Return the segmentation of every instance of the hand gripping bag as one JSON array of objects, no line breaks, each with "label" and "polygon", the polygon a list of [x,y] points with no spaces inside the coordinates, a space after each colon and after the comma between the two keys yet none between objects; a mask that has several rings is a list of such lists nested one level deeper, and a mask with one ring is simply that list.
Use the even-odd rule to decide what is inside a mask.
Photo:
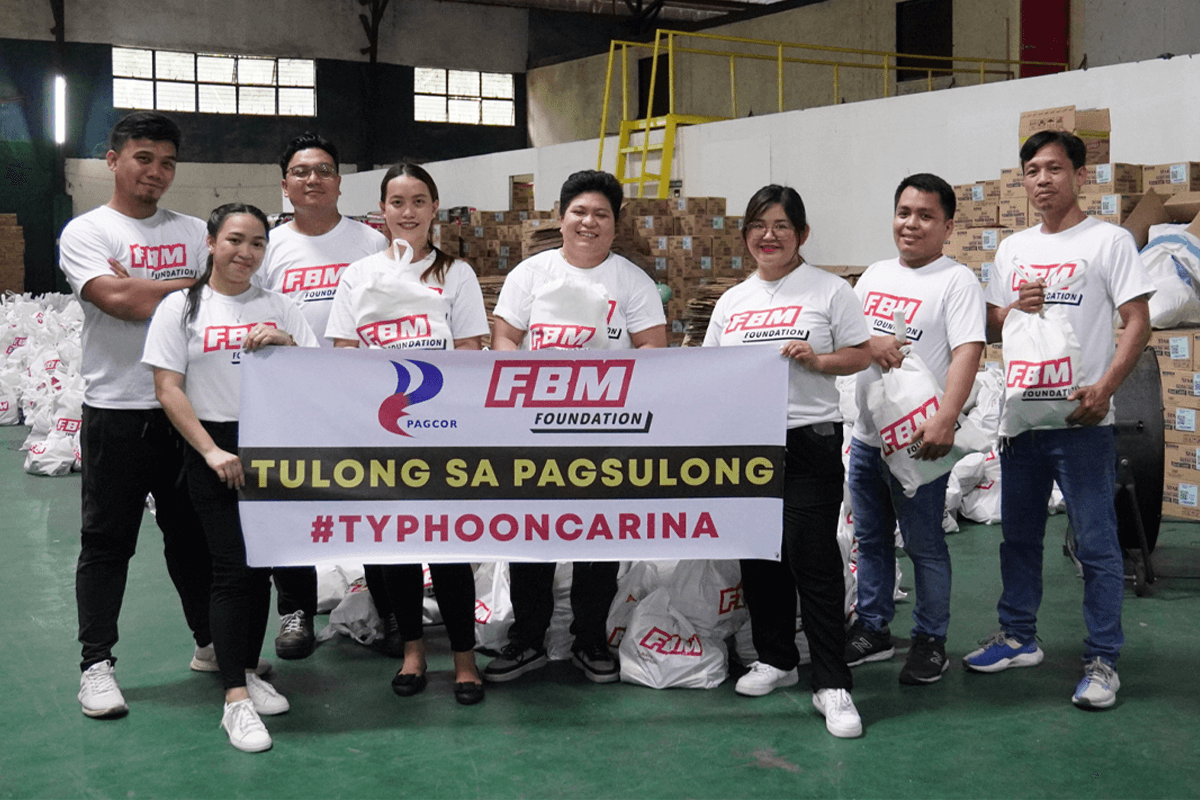
[{"label": "hand gripping bag", "polygon": [[654,688],[713,688],[719,685],[727,675],[727,651],[723,641],[702,636],[681,612],[671,606],[668,589],[658,589],[641,600],[635,607],[628,629],[619,649],[622,680]]},{"label": "hand gripping bag", "polygon": [[935,461],[918,460],[914,457],[921,445],[911,442],[918,427],[936,413],[942,400],[943,392],[927,366],[912,350],[909,344],[901,348],[905,358],[899,367],[885,371],[868,388],[866,403],[882,439],[882,453],[892,475],[901,483],[905,496],[912,497],[920,487],[950,472],[956,462],[968,453],[985,451],[991,448],[991,442],[972,420],[961,413],[957,421],[954,445],[949,454]]},{"label": "hand gripping bag", "polygon": [[[1034,315],[1012,308],[1006,317],[1002,331],[1005,377],[1005,390],[999,428],[1000,438],[1010,438],[1026,431],[1038,429],[1058,429],[1067,427],[1066,418],[1079,407],[1079,402],[1067,399],[1079,388],[1079,371],[1082,365],[1082,355],[1079,340],[1066,315],[1064,304],[1047,303]],[[1045,280],[1047,293],[1078,294],[1087,271],[1083,261],[1061,267]],[[1018,275],[1030,282],[1035,278],[1019,267]]]},{"label": "hand gripping bag", "polygon": [[570,276],[562,276],[539,286],[531,300],[529,326],[530,350],[549,349],[608,349],[607,325],[609,309],[609,298],[603,286],[583,281]]}]

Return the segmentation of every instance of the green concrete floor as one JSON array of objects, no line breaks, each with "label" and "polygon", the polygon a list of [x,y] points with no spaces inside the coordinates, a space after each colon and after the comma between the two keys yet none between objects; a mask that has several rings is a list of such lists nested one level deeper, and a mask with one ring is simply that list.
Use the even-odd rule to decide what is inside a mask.
[{"label": "green concrete floor", "polygon": [[[1062,516],[1050,522],[1040,634],[1047,659],[1040,667],[992,675],[964,674],[958,658],[995,627],[998,527],[969,526],[950,539],[955,568],[950,670],[940,683],[922,688],[898,685],[898,660],[856,668],[854,698],[866,725],[863,739],[841,741],[828,735],[803,686],[754,699],[737,696],[730,681],[713,691],[656,691],[630,685],[596,686],[563,662],[489,692],[483,705],[461,708],[452,699],[445,638],[433,634],[430,687],[417,698],[397,698],[388,685],[397,664],[344,639],[324,645],[304,662],[277,662],[275,683],[292,701],[291,713],[267,720],[276,745],[268,754],[248,755],[232,749],[219,727],[221,695],[218,676],[189,671],[192,646],[162,560],[159,534],[149,521],[143,528],[141,551],[133,561],[121,629],[118,678],[132,711],[123,719],[98,722],[79,713],[73,568],[78,548],[78,476],[39,479],[22,473],[19,447],[27,428],[0,429],[0,538],[4,543],[0,579],[6,609],[0,624],[0,668],[10,713],[0,748],[0,798],[525,798],[1110,798],[1200,797],[1200,684],[1200,580],[1161,576],[1149,598],[1127,593],[1124,617],[1127,644],[1120,666],[1122,687],[1117,705],[1107,712],[1083,712],[1070,705],[1082,648],[1081,583],[1061,552]],[[1175,522],[1164,527],[1155,561],[1163,575],[1200,575],[1200,526]],[[906,631],[912,605],[903,604],[893,631]]]}]

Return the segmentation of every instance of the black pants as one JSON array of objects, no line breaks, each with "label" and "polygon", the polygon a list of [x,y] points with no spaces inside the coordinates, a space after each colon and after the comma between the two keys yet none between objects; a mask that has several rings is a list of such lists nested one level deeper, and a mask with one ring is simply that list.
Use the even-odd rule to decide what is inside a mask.
[{"label": "black pants", "polygon": [[310,621],[316,615],[317,597],[317,574],[315,566],[297,566],[295,567],[276,567],[272,569],[272,576],[277,592],[277,611],[281,616],[293,613],[298,610],[303,611]]},{"label": "black pants", "polygon": [[[365,576],[372,598],[382,618],[394,613],[399,624],[399,632],[405,642],[423,638],[424,585],[421,564],[390,564],[386,565],[364,565]],[[473,651],[475,644],[474,621],[475,595],[474,576],[469,563],[429,564],[434,593],[453,652]]]},{"label": "black pants", "polygon": [[843,484],[841,425],[834,425],[834,434],[821,435],[808,426],[788,430],[785,460],[784,512],[781,562],[742,559],[743,592],[751,618],[753,641],[760,661],[786,671],[796,667],[800,659],[795,643],[795,609],[799,593],[802,621],[812,659],[811,685],[814,691],[826,688],[852,689],[851,671],[844,662],[845,632],[843,564],[836,534]]},{"label": "black pants", "polygon": [[[510,563],[510,590],[515,618],[509,632],[509,642],[525,649],[531,647],[542,648],[554,609],[553,586],[556,563]],[[588,562],[574,561],[570,601],[574,618],[570,630],[574,638],[574,648],[607,644],[606,624],[608,612],[616,592],[619,562]]]},{"label": "black pants", "polygon": [[[238,492],[227,487],[196,450],[189,447],[184,458],[189,492],[205,533],[212,558],[213,577],[210,612],[214,646],[225,690],[245,686],[245,670],[255,670],[258,663],[270,609],[270,568],[248,568],[238,508]],[[202,422],[218,447],[232,453],[237,453],[237,422]]]},{"label": "black pants", "polygon": [[181,478],[184,444],[161,410],[118,410],[83,407],[80,437],[82,469],[81,519],[81,548],[76,571],[76,594],[83,670],[105,659],[116,661],[111,652],[118,640],[118,621],[126,586],[129,560],[135,552],[147,494],[154,496],[157,523],[163,534],[165,562],[182,604],[185,618],[198,646],[211,642],[208,608],[212,573],[206,541]]}]

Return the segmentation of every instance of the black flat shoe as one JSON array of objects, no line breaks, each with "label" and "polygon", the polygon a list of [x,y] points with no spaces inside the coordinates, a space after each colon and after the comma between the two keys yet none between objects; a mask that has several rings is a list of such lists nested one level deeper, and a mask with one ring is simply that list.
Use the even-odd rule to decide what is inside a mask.
[{"label": "black flat shoe", "polygon": [[418,694],[426,688],[427,680],[424,673],[418,674],[407,674],[399,673],[391,680],[391,685],[393,690],[397,695],[406,697]]},{"label": "black flat shoe", "polygon": [[466,682],[458,682],[454,684],[454,693],[456,701],[460,704],[465,705],[472,705],[480,703],[484,698],[484,688],[482,683]]}]

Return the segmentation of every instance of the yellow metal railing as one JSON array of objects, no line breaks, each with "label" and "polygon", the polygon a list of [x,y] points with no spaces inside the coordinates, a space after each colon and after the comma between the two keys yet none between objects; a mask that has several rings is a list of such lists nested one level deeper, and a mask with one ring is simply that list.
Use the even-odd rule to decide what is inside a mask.
[{"label": "yellow metal railing", "polygon": [[[926,72],[929,90],[933,88],[934,73],[979,75],[979,83],[984,83],[988,76],[1002,75],[1007,79],[1015,77],[1013,67],[1024,65],[1059,67],[1064,71],[1070,68],[1067,63],[951,56],[937,56],[754,39],[706,33],[658,29],[652,43],[613,40],[610,45],[600,126],[600,149],[597,168],[602,169],[605,138],[608,134],[608,118],[614,65],[619,47],[621,64],[622,123],[630,121],[628,53],[631,48],[652,51],[651,73],[644,127],[643,169],[649,148],[654,91],[658,75],[658,56],[665,50],[667,57],[668,115],[675,114],[676,54],[724,57],[729,60],[730,80],[730,117],[737,117],[737,60],[772,61],[776,63],[777,111],[784,111],[784,68],[786,64],[802,64],[830,67],[834,105],[841,102],[841,73],[843,69],[876,70],[881,73],[881,97],[891,96],[893,79],[898,70]],[[678,46],[676,38],[697,39],[761,47],[772,52],[743,52]],[[787,51],[810,51],[870,58],[878,61],[854,61],[786,55]],[[900,58],[921,59],[926,62],[944,62],[945,66],[916,67],[896,65]],[[975,66],[957,67],[958,62]]]}]

